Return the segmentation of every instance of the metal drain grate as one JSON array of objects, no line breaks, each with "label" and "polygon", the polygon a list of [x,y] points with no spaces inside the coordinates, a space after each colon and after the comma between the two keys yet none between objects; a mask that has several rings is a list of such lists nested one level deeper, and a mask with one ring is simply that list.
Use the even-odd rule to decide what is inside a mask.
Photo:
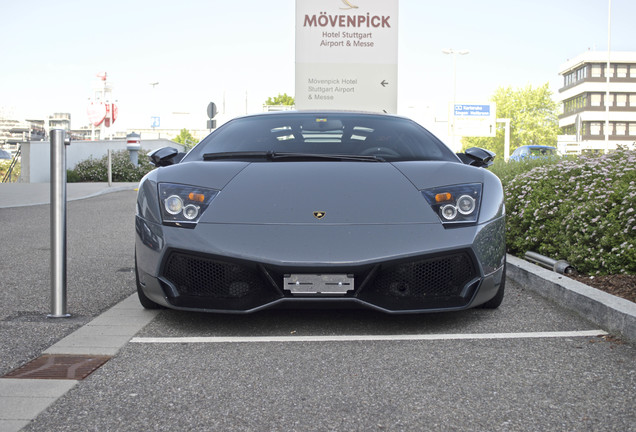
[{"label": "metal drain grate", "polygon": [[107,356],[65,355],[51,354],[53,355],[44,355],[3,376],[3,378],[47,379],[62,379],[81,380],[85,378],[108,361],[111,357]]}]

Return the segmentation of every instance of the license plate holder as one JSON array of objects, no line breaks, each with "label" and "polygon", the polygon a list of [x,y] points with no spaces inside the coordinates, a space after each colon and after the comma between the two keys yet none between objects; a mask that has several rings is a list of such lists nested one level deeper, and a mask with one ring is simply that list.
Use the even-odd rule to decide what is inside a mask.
[{"label": "license plate holder", "polygon": [[289,291],[294,295],[344,295],[348,292],[354,290],[354,279],[353,275],[341,274],[288,274],[284,276],[284,289]]}]

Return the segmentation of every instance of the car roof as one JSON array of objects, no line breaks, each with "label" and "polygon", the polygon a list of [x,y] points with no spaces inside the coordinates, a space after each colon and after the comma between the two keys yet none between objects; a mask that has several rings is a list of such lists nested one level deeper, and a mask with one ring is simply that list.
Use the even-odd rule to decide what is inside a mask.
[{"label": "car roof", "polygon": [[311,115],[360,115],[372,117],[397,118],[411,120],[410,118],[394,114],[366,111],[344,110],[288,110],[284,111],[275,111],[250,114],[234,118],[233,120],[252,117],[273,116],[280,116],[284,117],[290,115],[306,114]]},{"label": "car roof", "polygon": [[548,149],[556,149],[556,147],[543,145],[525,145],[518,148],[524,148],[537,149],[541,148]]}]

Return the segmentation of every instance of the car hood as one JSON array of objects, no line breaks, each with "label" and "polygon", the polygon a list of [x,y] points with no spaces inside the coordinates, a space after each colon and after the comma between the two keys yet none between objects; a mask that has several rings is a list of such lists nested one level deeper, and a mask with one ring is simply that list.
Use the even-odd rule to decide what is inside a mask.
[{"label": "car hood", "polygon": [[422,195],[419,190],[438,186],[480,181],[479,170],[460,164],[445,162],[411,162],[387,163],[335,161],[297,162],[256,162],[209,161],[179,164],[159,173],[157,181],[178,183],[210,187],[220,191],[198,223],[253,224],[381,224],[440,223],[439,219]]}]

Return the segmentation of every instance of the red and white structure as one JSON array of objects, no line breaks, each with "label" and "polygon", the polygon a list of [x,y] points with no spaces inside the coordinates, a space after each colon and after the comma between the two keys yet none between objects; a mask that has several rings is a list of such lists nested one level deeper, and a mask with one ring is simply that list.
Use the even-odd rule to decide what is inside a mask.
[{"label": "red and white structure", "polygon": [[95,141],[95,128],[100,126],[100,139],[105,139],[105,128],[110,128],[118,116],[118,109],[112,98],[112,84],[107,81],[107,73],[103,72],[96,75],[98,79],[93,86],[93,96],[88,100],[90,101],[87,110],[88,117],[91,124],[91,140]]}]

